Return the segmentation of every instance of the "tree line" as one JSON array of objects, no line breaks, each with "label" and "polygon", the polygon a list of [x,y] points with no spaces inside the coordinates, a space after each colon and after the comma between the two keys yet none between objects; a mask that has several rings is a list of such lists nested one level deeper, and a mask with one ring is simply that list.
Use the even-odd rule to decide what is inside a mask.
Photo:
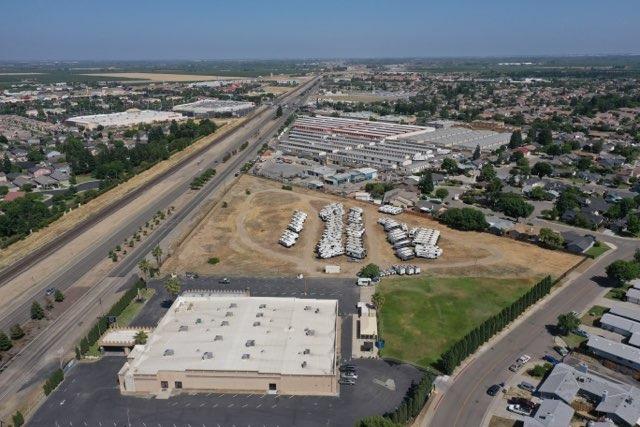
[{"label": "tree line", "polygon": [[78,347],[76,347],[76,357],[79,358],[87,353],[91,346],[97,342],[102,334],[106,331],[109,326],[108,317],[113,316],[115,317],[119,316],[138,294],[139,290],[146,288],[146,283],[142,280],[138,280],[110,309],[107,313],[98,320],[84,338],[81,339]]},{"label": "tree line", "polygon": [[466,335],[441,355],[440,367],[443,372],[449,375],[452,374],[456,367],[470,355],[474,353],[477,349],[511,322],[523,313],[527,308],[535,303],[549,293],[554,283],[549,275],[539,282],[526,293],[518,299],[497,314],[489,318]]},{"label": "tree line", "polygon": [[427,401],[433,388],[434,374],[425,371],[421,379],[418,383],[414,382],[407,391],[403,400],[394,410],[386,413],[382,416],[373,416],[364,418],[355,424],[358,427],[391,427],[405,425],[419,414]]}]

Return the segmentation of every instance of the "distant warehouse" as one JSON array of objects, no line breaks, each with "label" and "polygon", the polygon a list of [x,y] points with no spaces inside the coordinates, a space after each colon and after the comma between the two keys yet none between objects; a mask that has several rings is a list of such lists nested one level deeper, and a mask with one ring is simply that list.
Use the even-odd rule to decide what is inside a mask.
[{"label": "distant warehouse", "polygon": [[327,164],[331,163],[355,167],[368,166],[383,170],[398,170],[405,173],[416,173],[428,167],[435,157],[452,151],[472,151],[478,146],[483,150],[491,150],[509,142],[510,134],[450,127],[437,130],[433,127],[429,127],[321,116],[310,117],[302,116],[294,121],[287,134],[281,136],[279,147],[283,152],[302,157],[309,157]]},{"label": "distant warehouse", "polygon": [[195,102],[174,106],[173,111],[179,112],[189,116],[200,117],[233,116],[241,116],[252,110],[256,105],[252,102],[227,100],[211,99],[204,99]]},{"label": "distant warehouse", "polygon": [[179,296],[151,334],[146,345],[136,345],[128,356],[128,360],[117,374],[122,394],[156,395],[178,391],[214,391],[244,393],[279,393],[291,395],[337,395],[336,350],[338,304],[336,300],[328,300],[264,297],[251,297],[244,293],[219,293],[203,291],[190,291]]},{"label": "distant warehouse", "polygon": [[64,122],[73,126],[82,126],[90,130],[94,129],[100,126],[107,128],[128,127],[141,124],[151,124],[184,119],[184,115],[174,112],[147,110],[130,109],[122,112],[71,117]]}]

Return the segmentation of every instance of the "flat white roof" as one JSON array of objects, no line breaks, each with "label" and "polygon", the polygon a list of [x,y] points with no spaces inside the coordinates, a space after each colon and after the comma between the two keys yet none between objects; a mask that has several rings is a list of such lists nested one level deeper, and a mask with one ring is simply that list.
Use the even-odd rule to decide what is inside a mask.
[{"label": "flat white roof", "polygon": [[181,120],[185,117],[175,112],[148,110],[143,110],[131,109],[124,112],[78,116],[67,119],[67,122],[79,125],[92,126],[96,126],[101,125],[105,127],[110,127],[129,126],[143,123],[150,124],[148,123],[163,122],[173,120]]},{"label": "flat white roof", "polygon": [[335,369],[337,300],[329,300],[265,297],[251,297],[246,295],[204,292],[189,292],[178,297],[149,338],[147,344],[128,363],[133,374],[156,374],[160,371],[184,371],[188,370],[256,372],[261,373],[293,375],[332,375]]}]

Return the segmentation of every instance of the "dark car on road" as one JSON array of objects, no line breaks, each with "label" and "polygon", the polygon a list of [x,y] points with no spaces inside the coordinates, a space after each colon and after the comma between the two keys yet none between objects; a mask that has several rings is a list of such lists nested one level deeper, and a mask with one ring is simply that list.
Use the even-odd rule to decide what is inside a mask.
[{"label": "dark car on road", "polygon": [[225,277],[219,280],[220,285],[221,284],[228,284],[230,283],[230,279],[226,277]]},{"label": "dark car on road", "polygon": [[496,396],[501,389],[503,385],[501,384],[494,384],[496,385],[492,385],[487,391],[487,395],[488,394],[491,396]]}]

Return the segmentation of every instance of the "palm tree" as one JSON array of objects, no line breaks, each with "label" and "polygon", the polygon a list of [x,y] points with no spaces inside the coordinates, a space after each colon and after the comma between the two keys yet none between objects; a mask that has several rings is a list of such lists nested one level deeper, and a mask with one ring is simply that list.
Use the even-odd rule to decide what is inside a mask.
[{"label": "palm tree", "polygon": [[180,293],[181,289],[181,284],[180,280],[177,276],[173,276],[169,278],[165,284],[165,290],[170,294],[173,299]]},{"label": "palm tree", "polygon": [[149,261],[145,258],[141,260],[140,260],[138,264],[138,267],[143,274],[145,282],[147,281],[149,273],[151,269],[151,265]]},{"label": "palm tree", "polygon": [[155,246],[152,251],[152,256],[154,256],[156,260],[158,270],[159,268],[160,270],[161,260],[161,259],[163,252],[159,245]]},{"label": "palm tree", "polygon": [[148,337],[148,335],[142,330],[140,330],[135,336],[135,344],[139,344],[143,345],[146,344]]}]

